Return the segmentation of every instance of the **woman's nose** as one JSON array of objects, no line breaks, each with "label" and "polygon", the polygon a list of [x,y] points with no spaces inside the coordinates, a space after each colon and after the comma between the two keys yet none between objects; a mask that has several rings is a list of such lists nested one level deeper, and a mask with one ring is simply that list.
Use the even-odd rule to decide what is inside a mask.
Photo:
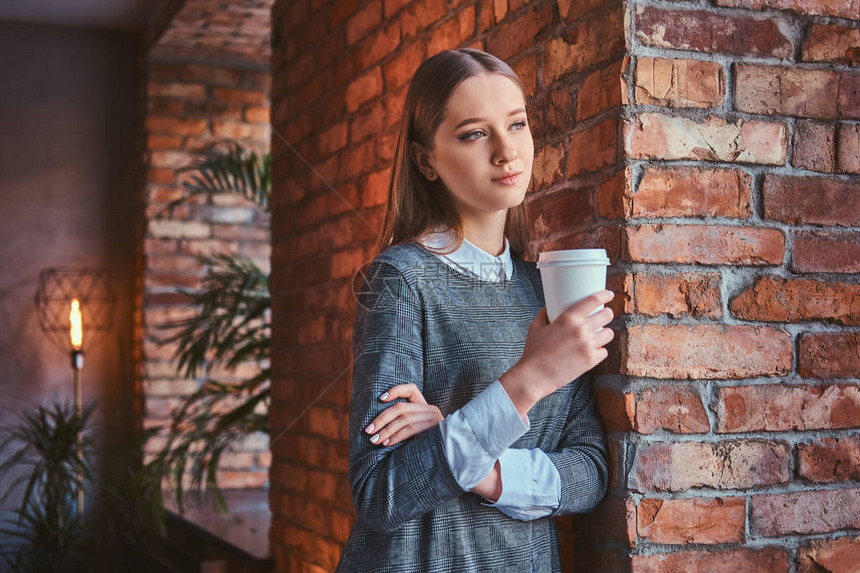
[{"label": "woman's nose", "polygon": [[498,142],[493,161],[494,164],[498,164],[511,161],[517,158],[517,151],[510,137],[507,134],[498,136]]}]

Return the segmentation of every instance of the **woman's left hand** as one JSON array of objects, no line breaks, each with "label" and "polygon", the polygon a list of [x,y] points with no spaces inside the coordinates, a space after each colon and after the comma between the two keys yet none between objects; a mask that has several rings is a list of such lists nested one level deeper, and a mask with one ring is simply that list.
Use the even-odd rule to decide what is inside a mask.
[{"label": "woman's left hand", "polygon": [[397,403],[387,408],[379,414],[364,431],[371,435],[370,442],[384,446],[392,446],[436,425],[444,419],[438,407],[428,404],[418,388],[413,382],[394,386],[379,398],[385,402],[400,398],[407,398],[408,402]]}]

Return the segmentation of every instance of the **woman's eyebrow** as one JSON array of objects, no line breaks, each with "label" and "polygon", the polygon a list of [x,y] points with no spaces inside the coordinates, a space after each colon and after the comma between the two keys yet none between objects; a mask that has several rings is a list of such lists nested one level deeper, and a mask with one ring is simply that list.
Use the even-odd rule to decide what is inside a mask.
[{"label": "woman's eyebrow", "polygon": [[[469,118],[462,121],[453,128],[457,129],[461,127],[470,123],[478,123],[486,120],[483,118]],[[526,108],[519,108],[512,111],[508,114],[509,117],[526,111]]]}]

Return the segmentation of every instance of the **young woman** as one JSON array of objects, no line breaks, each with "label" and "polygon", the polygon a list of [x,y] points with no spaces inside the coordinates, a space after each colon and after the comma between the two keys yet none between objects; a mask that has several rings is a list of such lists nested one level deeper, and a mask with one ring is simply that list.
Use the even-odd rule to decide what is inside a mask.
[{"label": "young woman", "polygon": [[560,571],[560,560],[554,516],[591,510],[603,497],[608,483],[604,440],[586,373],[606,357],[612,311],[607,308],[588,315],[614,296],[605,290],[571,306],[549,324],[537,265],[522,259],[528,236],[523,200],[530,182],[534,146],[528,124],[524,87],[510,67],[494,56],[475,49],[441,52],[425,61],[415,73],[406,96],[384,228],[359,298],[353,341],[353,382],[351,391],[349,476],[358,516],[335,571],[345,572]]}]

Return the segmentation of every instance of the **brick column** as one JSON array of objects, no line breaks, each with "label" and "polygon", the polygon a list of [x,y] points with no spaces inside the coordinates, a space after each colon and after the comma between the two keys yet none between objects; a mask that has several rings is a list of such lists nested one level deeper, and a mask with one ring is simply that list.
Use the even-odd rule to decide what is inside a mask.
[{"label": "brick column", "polygon": [[[858,119],[860,115],[858,6],[845,3],[717,0],[718,7],[699,5],[672,6],[639,0],[631,2],[624,138],[627,167],[625,192],[617,198],[625,216],[622,267],[628,275],[630,305],[622,347],[624,377],[602,403],[622,436],[619,463],[625,470],[618,501],[609,500],[599,515],[615,541],[605,546],[628,571],[847,571],[856,560],[860,491],[856,487],[860,400],[857,326],[860,322],[857,227],[860,223]],[[618,570],[604,554],[601,570]]]},{"label": "brick column", "polygon": [[[142,395],[145,427],[167,427],[171,411],[207,377],[203,372],[194,380],[176,374],[175,345],[160,346],[156,343],[170,334],[158,326],[188,316],[187,297],[176,292],[177,287],[196,289],[205,270],[195,257],[220,252],[240,252],[250,256],[263,270],[269,267],[270,245],[266,219],[248,200],[232,196],[199,197],[180,206],[170,215],[164,211],[169,202],[184,196],[183,182],[189,179],[189,173],[178,174],[176,170],[196,161],[194,153],[217,141],[233,141],[262,153],[269,148],[269,72],[257,69],[160,61],[147,63],[148,89],[146,124],[147,135],[146,154],[148,159],[145,191],[146,227],[144,239],[142,363],[144,367]],[[223,456],[218,481],[222,488],[263,487],[267,482],[270,459],[267,436],[260,434],[248,438],[237,448]],[[242,365],[234,372],[210,372],[210,378],[225,382],[248,379],[260,370],[254,365]],[[147,451],[157,450],[163,444],[161,439],[148,443]]]}]

